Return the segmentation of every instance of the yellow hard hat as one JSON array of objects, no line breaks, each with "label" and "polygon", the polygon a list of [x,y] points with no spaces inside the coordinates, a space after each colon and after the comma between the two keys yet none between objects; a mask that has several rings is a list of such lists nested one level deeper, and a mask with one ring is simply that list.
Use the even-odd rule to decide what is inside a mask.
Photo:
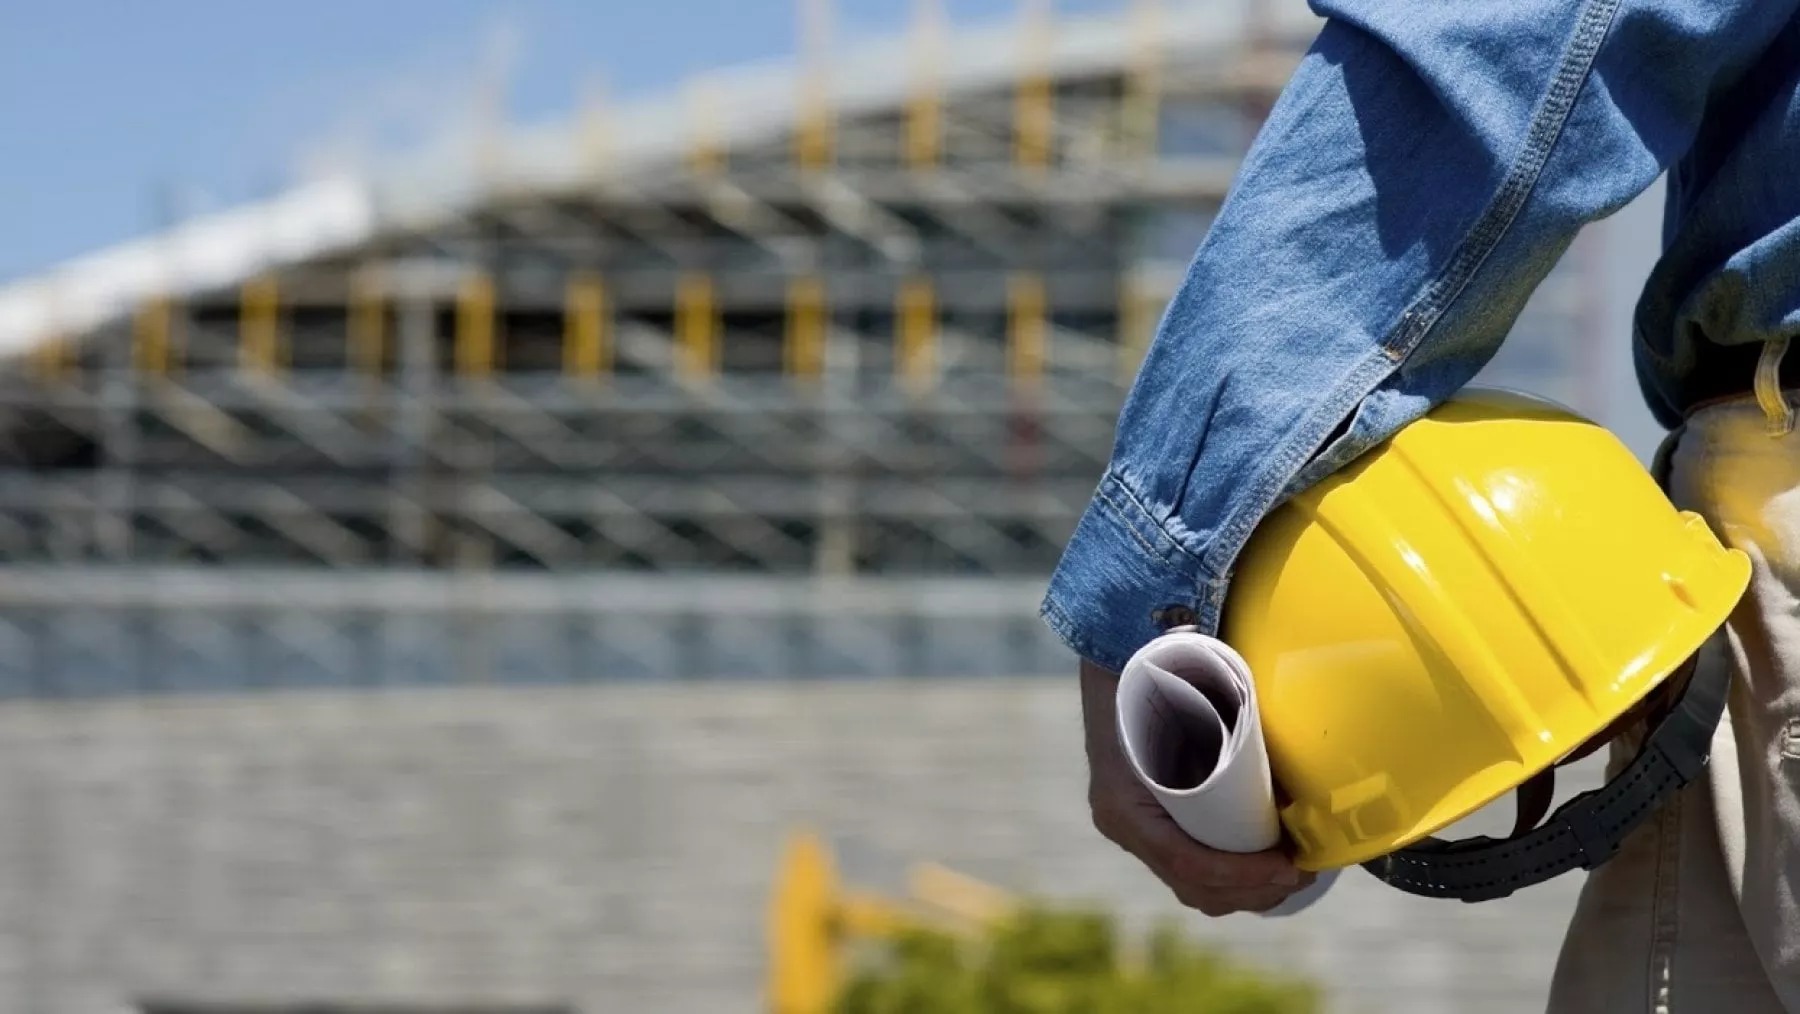
[{"label": "yellow hard hat", "polygon": [[[1677,511],[1648,472],[1610,432],[1552,403],[1511,393],[1471,390],[1459,394],[1338,472],[1279,507],[1256,530],[1237,564],[1222,632],[1253,672],[1273,775],[1287,798],[1280,815],[1303,868],[1315,870],[1359,864],[1412,893],[1481,900],[1576,866],[1591,868],[1611,854],[1626,831],[1701,769],[1724,696],[1723,675],[1669,680],[1729,615],[1748,584],[1750,565],[1743,553],[1723,547],[1699,515]],[[1606,788],[1576,798],[1542,827],[1517,829],[1512,839],[1446,843],[1429,836],[1540,775],[1615,724],[1664,682],[1684,695],[1659,723],[1632,767]]]}]

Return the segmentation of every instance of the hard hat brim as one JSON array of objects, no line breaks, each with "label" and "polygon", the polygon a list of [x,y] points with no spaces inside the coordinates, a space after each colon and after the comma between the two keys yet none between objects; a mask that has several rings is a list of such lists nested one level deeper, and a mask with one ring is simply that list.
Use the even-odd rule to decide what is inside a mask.
[{"label": "hard hat brim", "polygon": [[[1497,764],[1446,796],[1420,820],[1388,841],[1362,842],[1340,849],[1301,850],[1296,857],[1297,867],[1313,872],[1359,865],[1432,837],[1512,793],[1518,786],[1550,768],[1606,732],[1618,718],[1616,714],[1596,713],[1589,727],[1583,728],[1560,749],[1546,749],[1517,763]],[[1723,626],[1747,589],[1751,574],[1750,558],[1737,549],[1727,549],[1722,582],[1729,593],[1709,597],[1675,623],[1634,668],[1639,675],[1637,701],[1641,701],[1662,686]]]}]

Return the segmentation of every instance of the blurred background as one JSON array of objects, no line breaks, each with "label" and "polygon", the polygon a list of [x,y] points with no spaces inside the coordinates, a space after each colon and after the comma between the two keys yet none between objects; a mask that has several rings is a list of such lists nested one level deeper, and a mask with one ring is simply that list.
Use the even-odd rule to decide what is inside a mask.
[{"label": "blurred background", "polygon": [[[1100,907],[1130,927],[1180,913],[1156,883],[1088,827],[1072,658],[1034,615],[1043,583],[1105,463],[1117,408],[1157,319],[1279,88],[1318,27],[1300,0],[729,0],[236,4],[192,0],[167,5],[8,4],[0,16],[0,623],[0,1010],[68,1014],[477,1014],[814,1009],[842,946],[931,908],[969,919],[1024,897]],[[1540,1005],[1577,882],[1571,878],[1481,907],[1414,901],[1353,872],[1316,909],[1287,920],[1180,918],[1200,945],[1315,984],[1325,1010],[1370,1012],[1517,1011]],[[1647,458],[1660,434],[1640,404],[1626,354],[1630,308],[1659,243],[1658,193],[1584,234],[1541,289],[1483,380],[1546,394],[1599,418]]]}]

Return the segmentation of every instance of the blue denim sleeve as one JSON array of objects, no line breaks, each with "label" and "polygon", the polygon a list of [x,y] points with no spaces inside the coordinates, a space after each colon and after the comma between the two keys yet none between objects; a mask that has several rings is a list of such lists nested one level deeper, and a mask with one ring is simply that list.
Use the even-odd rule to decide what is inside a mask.
[{"label": "blue denim sleeve", "polygon": [[1217,632],[1233,560],[1257,523],[1282,499],[1341,466],[1460,388],[1490,359],[1528,298],[1582,225],[1619,209],[1688,149],[1715,94],[1746,73],[1793,13],[1793,0],[1314,0],[1326,24],[1276,104],[1167,311],[1121,413],[1112,458],[1050,581],[1041,614],[1078,654],[1114,670],[1159,630],[1152,616],[1170,605],[1192,609],[1202,631]]}]

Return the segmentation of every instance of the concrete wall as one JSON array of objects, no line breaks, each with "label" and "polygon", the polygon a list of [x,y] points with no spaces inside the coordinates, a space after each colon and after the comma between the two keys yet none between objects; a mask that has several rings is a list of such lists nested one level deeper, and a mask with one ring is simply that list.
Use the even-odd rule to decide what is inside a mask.
[{"label": "concrete wall", "polygon": [[[849,880],[894,889],[910,860],[932,858],[1011,887],[1116,903],[1134,915],[1171,911],[1158,886],[1088,827],[1072,685],[1041,681],[704,684],[533,690],[419,690],[10,705],[0,710],[0,1010],[30,1014],[116,1012],[146,998],[566,1002],[581,1011],[751,1012],[758,1006],[764,898],[785,830],[807,822],[829,833]],[[1279,923],[1241,917],[1192,925],[1259,961],[1307,970],[1330,985],[1339,1010],[1392,1013],[1529,1011],[1541,1002],[1575,882],[1553,885],[1481,907],[1410,900],[1355,872],[1312,913]]]}]

